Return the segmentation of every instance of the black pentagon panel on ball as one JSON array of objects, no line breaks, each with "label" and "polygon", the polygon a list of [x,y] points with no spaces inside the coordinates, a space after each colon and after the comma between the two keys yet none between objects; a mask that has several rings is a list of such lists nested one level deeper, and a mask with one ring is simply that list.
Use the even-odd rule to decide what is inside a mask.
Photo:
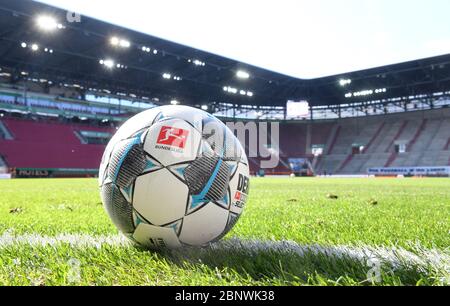
[{"label": "black pentagon panel on ball", "polygon": [[190,194],[200,194],[206,185],[208,181],[213,173],[216,166],[219,160],[219,157],[213,153],[207,152],[200,157],[193,161],[185,170],[184,174],[187,185],[188,185]]},{"label": "black pentagon panel on ball", "polygon": [[221,160],[219,160],[219,164],[215,166],[217,167],[214,173],[216,173],[215,177],[207,193],[206,194],[205,199],[212,201],[217,201],[223,198],[227,193],[227,188],[229,183],[230,173],[229,168],[227,164]]},{"label": "black pentagon panel on ball", "polygon": [[117,186],[111,183],[103,185],[101,189],[101,194],[105,209],[113,222],[119,230],[123,233],[132,233],[135,229],[133,221],[133,209],[131,204],[125,199]]},{"label": "black pentagon panel on ball", "polygon": [[116,185],[122,188],[130,186],[137,176],[145,169],[146,163],[145,153],[140,142],[138,141],[139,137],[131,139],[128,139],[121,142],[116,146],[113,153],[112,152],[109,168],[109,176]]}]

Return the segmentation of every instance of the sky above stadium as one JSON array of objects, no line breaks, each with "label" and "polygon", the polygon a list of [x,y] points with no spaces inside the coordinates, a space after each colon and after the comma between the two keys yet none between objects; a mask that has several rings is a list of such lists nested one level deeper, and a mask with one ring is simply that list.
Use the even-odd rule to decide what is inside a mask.
[{"label": "sky above stadium", "polygon": [[297,0],[188,0],[40,0],[42,2],[155,36],[277,72],[300,78],[315,78],[450,53],[450,23],[447,16],[450,11],[450,0]]}]

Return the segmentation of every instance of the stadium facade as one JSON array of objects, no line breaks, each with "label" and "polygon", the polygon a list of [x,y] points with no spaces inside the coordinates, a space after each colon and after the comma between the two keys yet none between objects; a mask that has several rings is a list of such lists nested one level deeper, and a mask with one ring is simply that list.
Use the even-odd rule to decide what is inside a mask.
[{"label": "stadium facade", "polygon": [[[204,109],[225,121],[264,122],[279,122],[279,162],[277,167],[264,170],[266,174],[289,174],[293,172],[293,160],[302,160],[309,170],[302,174],[336,174],[423,175],[448,176],[450,161],[450,55],[446,55],[317,79],[303,80],[283,75],[82,16],[80,20],[69,20],[65,11],[31,1],[0,1],[0,165],[0,170],[21,177],[76,176],[95,176],[105,144],[122,122],[140,111],[160,105],[181,104]],[[287,101],[302,101],[303,110],[294,114],[287,107]],[[258,157],[250,159],[251,171],[256,174],[261,170]]]}]

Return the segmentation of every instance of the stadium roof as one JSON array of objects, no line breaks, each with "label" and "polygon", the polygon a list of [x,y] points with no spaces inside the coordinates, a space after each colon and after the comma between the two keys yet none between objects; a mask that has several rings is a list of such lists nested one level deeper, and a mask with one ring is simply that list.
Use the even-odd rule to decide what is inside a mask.
[{"label": "stadium roof", "polygon": [[[150,98],[155,98],[164,103],[176,100],[188,105],[200,105],[214,102],[229,103],[239,105],[284,106],[287,100],[307,100],[312,105],[332,105],[446,91],[450,89],[450,54],[398,64],[317,79],[303,80],[276,73],[226,58],[83,16],[80,22],[68,22],[66,11],[39,3],[21,0],[12,1],[0,0],[0,67],[12,70],[15,82],[22,77],[22,72],[26,72],[28,77],[45,78],[54,82],[78,84],[86,88],[96,88]],[[52,17],[38,20],[41,16]]]},{"label": "stadium roof", "polygon": [[341,1],[319,0],[246,0],[163,0],[127,0],[125,10],[123,0],[36,0],[104,21],[223,56],[298,78],[309,79],[344,73],[450,53],[450,28],[447,21],[447,13],[450,9],[450,2],[446,0],[435,0],[431,2],[420,0],[349,0]]}]

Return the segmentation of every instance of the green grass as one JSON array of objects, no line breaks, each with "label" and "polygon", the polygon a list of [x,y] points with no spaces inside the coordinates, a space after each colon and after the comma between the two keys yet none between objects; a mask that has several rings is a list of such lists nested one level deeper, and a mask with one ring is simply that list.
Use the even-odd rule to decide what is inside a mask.
[{"label": "green grass", "polygon": [[[303,254],[272,249],[228,248],[185,249],[176,251],[153,252],[129,246],[106,245],[99,248],[90,247],[78,248],[65,244],[54,246],[36,246],[19,244],[0,247],[0,285],[53,285],[70,284],[93,285],[293,285],[307,284],[312,285],[443,285],[449,278],[448,262],[442,268],[430,263],[418,265],[406,263],[394,268],[382,262],[380,282],[371,282],[366,279],[371,266],[352,257],[340,257],[310,252]],[[247,240],[278,241],[289,240],[301,245],[342,246],[404,249],[419,256],[428,249],[449,256],[450,236],[450,179],[312,179],[264,178],[252,179],[250,197],[244,213],[236,226],[225,239],[238,238],[245,244]],[[61,180],[20,180],[0,181],[0,234],[13,229],[13,235],[35,234],[53,236],[63,233],[98,235],[113,235],[118,233],[110,222],[102,207],[96,181],[87,179]],[[70,276],[74,269],[69,262],[75,258],[79,264],[80,278],[74,281]],[[336,195],[338,199],[331,199],[328,194]]]}]

